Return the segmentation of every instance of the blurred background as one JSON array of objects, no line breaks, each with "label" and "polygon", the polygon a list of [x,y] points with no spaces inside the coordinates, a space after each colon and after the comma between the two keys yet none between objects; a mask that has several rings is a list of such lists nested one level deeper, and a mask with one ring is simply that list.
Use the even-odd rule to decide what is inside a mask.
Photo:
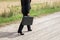
[{"label": "blurred background", "polygon": [[[21,10],[21,4],[20,0],[0,0],[0,25],[6,23],[18,21],[20,21],[22,17]],[[31,2],[31,6],[30,15],[34,17],[43,16],[47,15],[48,14],[53,14],[51,13],[60,11],[60,0],[32,0]]]}]

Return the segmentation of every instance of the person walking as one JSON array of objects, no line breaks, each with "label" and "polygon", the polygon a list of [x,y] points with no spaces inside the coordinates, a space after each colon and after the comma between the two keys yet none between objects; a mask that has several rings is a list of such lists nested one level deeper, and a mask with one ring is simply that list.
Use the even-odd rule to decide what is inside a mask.
[{"label": "person walking", "polygon": [[[31,8],[30,4],[31,2],[31,0],[21,0],[21,10],[24,18],[24,16],[29,16],[29,12]],[[24,24],[23,26],[21,21],[21,25],[20,23],[18,31],[19,34],[24,35],[24,32],[23,34],[22,30],[24,26]],[[27,26],[28,31],[32,31],[31,27],[32,26],[28,25]]]}]

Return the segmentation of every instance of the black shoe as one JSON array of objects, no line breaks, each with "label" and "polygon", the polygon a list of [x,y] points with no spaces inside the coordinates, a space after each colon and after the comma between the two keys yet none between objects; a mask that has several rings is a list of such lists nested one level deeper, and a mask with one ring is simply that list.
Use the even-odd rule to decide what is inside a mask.
[{"label": "black shoe", "polygon": [[23,35],[25,34],[18,33],[18,35]]},{"label": "black shoe", "polygon": [[21,35],[23,35],[25,34],[21,32],[17,32]]},{"label": "black shoe", "polygon": [[33,30],[29,30],[27,31],[31,31]]},{"label": "black shoe", "polygon": [[24,33],[19,33],[22,35],[24,35]]}]

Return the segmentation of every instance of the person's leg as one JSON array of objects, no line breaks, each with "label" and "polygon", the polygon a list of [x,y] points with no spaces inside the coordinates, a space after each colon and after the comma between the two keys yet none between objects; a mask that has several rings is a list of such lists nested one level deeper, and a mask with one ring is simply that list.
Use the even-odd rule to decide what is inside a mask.
[{"label": "person's leg", "polygon": [[22,26],[22,21],[19,27],[18,32],[19,33],[22,35],[24,35],[22,32],[22,30],[24,26],[23,24]]},{"label": "person's leg", "polygon": [[28,31],[32,31],[31,27],[32,26],[28,25],[27,26]]},{"label": "person's leg", "polygon": [[[32,26],[28,25],[27,26],[28,31],[32,31],[31,27]],[[27,12],[25,16],[30,16],[28,15],[29,13],[27,15]]]},{"label": "person's leg", "polygon": [[[29,26],[28,24],[27,27],[28,31],[32,31],[31,28],[30,24]],[[30,16],[28,15],[29,13],[28,14],[26,13],[22,16]]]},{"label": "person's leg", "polygon": [[25,26],[21,24],[23,23],[21,23],[18,30],[18,33],[22,32],[23,26]]}]

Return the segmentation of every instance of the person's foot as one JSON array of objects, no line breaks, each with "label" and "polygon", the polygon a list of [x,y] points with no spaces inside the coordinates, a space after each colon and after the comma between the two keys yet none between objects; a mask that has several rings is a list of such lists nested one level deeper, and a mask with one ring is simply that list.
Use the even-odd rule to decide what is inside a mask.
[{"label": "person's foot", "polygon": [[29,30],[27,31],[31,31],[33,30]]},{"label": "person's foot", "polygon": [[21,32],[17,32],[19,33],[18,34],[23,35],[25,34]]},{"label": "person's foot", "polygon": [[24,33],[19,33],[22,35],[24,35]]}]

